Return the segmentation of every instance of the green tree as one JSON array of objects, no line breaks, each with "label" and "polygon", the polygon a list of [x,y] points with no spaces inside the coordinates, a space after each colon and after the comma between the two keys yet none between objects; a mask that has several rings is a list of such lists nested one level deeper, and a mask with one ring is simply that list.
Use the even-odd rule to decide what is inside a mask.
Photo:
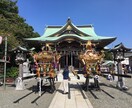
[{"label": "green tree", "polygon": [[[19,9],[18,11],[18,6],[16,5],[17,1],[18,0],[0,0],[0,36],[2,36],[4,38],[6,35],[8,38],[8,48],[9,50],[19,45],[22,45],[20,46],[26,45],[25,40],[24,42],[23,38],[38,37],[40,36],[36,31],[35,33],[33,27],[29,25],[26,23],[25,22],[26,20],[18,15]],[[0,47],[0,52],[3,51],[2,44]]]},{"label": "green tree", "polygon": [[113,57],[111,52],[107,51],[103,52],[105,53],[105,55],[104,59],[107,60],[113,60]]}]

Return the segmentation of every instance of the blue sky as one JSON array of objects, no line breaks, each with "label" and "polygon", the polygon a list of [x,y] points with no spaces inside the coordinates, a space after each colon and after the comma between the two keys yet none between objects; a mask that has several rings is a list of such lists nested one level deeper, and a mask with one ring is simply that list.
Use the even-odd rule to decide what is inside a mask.
[{"label": "blue sky", "polygon": [[117,37],[117,39],[112,43],[108,46],[111,48],[120,43],[121,42],[127,47],[132,48],[132,0],[18,0],[17,4],[19,8],[19,15],[24,18],[29,25],[33,26],[35,32],[38,32],[41,36],[44,32],[44,28],[45,30],[46,25],[64,25],[66,22],[68,17],[70,17],[72,21],[75,25],[86,25],[91,24],[94,26],[95,32],[98,34],[96,35]]}]

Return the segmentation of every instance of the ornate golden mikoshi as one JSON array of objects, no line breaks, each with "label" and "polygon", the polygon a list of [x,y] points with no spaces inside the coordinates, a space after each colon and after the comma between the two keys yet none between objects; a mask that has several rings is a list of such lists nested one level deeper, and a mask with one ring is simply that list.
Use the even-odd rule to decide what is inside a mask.
[{"label": "ornate golden mikoshi", "polygon": [[87,74],[90,74],[92,72],[93,66],[95,66],[94,68],[96,68],[97,61],[98,62],[102,61],[101,60],[104,56],[104,52],[102,51],[98,52],[94,50],[93,46],[96,46],[90,42],[92,41],[88,41],[86,45],[86,50],[84,54],[80,54],[79,59],[81,59],[86,66],[86,70]]}]

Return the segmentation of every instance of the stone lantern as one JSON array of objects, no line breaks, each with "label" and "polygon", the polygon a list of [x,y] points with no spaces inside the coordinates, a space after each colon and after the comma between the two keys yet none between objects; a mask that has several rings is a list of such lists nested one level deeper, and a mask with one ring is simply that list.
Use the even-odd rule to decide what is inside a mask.
[{"label": "stone lantern", "polygon": [[117,87],[121,89],[127,89],[127,88],[124,81],[122,77],[123,77],[124,74],[123,71],[121,62],[124,60],[124,54],[132,49],[127,48],[121,43],[117,45],[112,49],[111,50],[112,54],[113,52],[114,61],[116,62],[116,66],[117,70],[116,68],[118,76]]},{"label": "stone lantern", "polygon": [[15,61],[18,66],[19,64],[19,73],[18,77],[16,81],[16,90],[24,90],[23,77],[23,62],[26,61],[26,55],[29,51],[27,49],[20,46],[18,46],[18,47],[12,50],[15,54],[16,56]]}]

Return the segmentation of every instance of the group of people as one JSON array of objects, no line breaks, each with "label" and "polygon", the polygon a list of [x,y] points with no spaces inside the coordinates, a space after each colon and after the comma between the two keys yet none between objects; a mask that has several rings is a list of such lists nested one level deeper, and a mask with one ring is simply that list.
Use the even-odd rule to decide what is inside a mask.
[{"label": "group of people", "polygon": [[[69,90],[69,86],[68,83],[70,79],[69,74],[71,71],[75,76],[76,74],[75,75],[74,70],[73,66],[68,66],[70,67],[66,66],[65,67],[62,73],[63,77],[63,94],[68,94]],[[98,80],[99,82],[99,76],[97,75],[94,76],[95,88],[100,89],[99,84]],[[78,78],[79,76],[76,78],[79,79],[81,78]]]}]

